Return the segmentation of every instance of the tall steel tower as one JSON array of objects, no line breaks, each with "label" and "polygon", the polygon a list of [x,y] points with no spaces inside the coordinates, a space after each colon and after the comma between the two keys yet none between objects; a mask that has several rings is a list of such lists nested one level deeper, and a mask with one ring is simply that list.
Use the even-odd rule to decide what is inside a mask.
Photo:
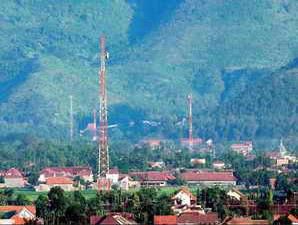
[{"label": "tall steel tower", "polygon": [[105,48],[105,38],[101,36],[100,41],[100,60],[99,81],[99,88],[100,110],[99,117],[100,121],[99,128],[99,158],[98,173],[98,177],[105,178],[109,170],[109,163],[108,140],[108,132],[107,109],[107,91],[105,82],[106,65],[106,61],[108,57],[108,54]]}]

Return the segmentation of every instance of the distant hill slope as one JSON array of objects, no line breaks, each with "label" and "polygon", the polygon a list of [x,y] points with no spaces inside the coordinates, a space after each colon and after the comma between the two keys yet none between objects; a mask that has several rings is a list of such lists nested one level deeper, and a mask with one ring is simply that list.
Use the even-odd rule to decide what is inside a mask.
[{"label": "distant hill slope", "polygon": [[270,138],[293,137],[297,136],[298,128],[298,106],[297,102],[298,96],[298,65],[297,60],[295,60],[287,66],[280,69],[268,75],[265,75],[260,79],[255,82],[251,83],[242,91],[236,96],[231,99],[231,100],[220,105],[213,118],[216,118],[216,122],[205,126],[216,126],[212,128],[217,131],[217,134],[222,134],[224,137],[241,139],[258,137],[259,138]]},{"label": "distant hill slope", "polygon": [[[270,138],[297,134],[295,119],[288,119],[289,113],[272,106],[270,112],[266,110],[267,105],[262,102],[262,96],[274,106],[280,105],[291,108],[298,91],[292,87],[293,81],[287,84],[288,77],[281,79],[281,74],[288,73],[294,69],[279,69],[298,56],[298,13],[298,2],[279,0],[275,1],[267,0],[222,0],[214,1],[192,0],[154,1],[134,0],[122,1],[115,0],[89,1],[79,1],[61,0],[58,4],[51,0],[38,1],[6,0],[0,6],[0,48],[0,131],[2,135],[13,133],[33,133],[41,136],[62,138],[67,135],[69,112],[69,95],[73,95],[76,124],[76,130],[82,129],[91,119],[92,110],[97,107],[98,36],[104,33],[107,38],[107,45],[111,56],[108,66],[108,79],[110,123],[118,123],[119,127],[110,132],[116,138],[138,138],[142,136],[168,136],[177,138],[182,135],[178,125],[186,113],[186,95],[192,91],[194,98],[194,118],[197,135],[224,139],[265,137]],[[277,119],[270,123],[277,125],[283,120],[282,128],[269,132],[268,122]],[[156,126],[144,126],[142,120],[157,121]],[[272,82],[281,82],[283,89],[275,89]],[[269,91],[270,95],[263,92],[263,88]],[[246,117],[240,119],[240,113]],[[255,97],[249,90],[254,90]]]}]

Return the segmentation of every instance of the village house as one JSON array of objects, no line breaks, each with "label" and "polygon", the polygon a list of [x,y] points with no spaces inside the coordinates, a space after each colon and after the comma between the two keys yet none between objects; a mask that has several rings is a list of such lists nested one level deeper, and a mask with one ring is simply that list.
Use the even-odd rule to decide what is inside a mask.
[{"label": "village house", "polygon": [[19,170],[15,168],[11,168],[5,172],[4,179],[4,186],[8,188],[21,188],[25,186],[26,182],[26,181],[23,175]]},{"label": "village house", "polygon": [[124,190],[128,190],[131,188],[136,188],[140,187],[140,186],[139,182],[135,181],[127,174],[121,174],[117,168],[113,168],[109,170],[109,171],[106,175],[106,179],[110,180],[112,185],[118,185],[120,189]]},{"label": "village house", "polygon": [[247,196],[245,195],[241,192],[235,188],[230,189],[227,193],[227,196],[232,199],[235,200],[239,201],[240,203],[240,201],[247,200]]},{"label": "village house", "polygon": [[111,180],[112,184],[117,184],[119,179],[120,174],[118,168],[113,168],[109,169],[109,170],[107,174],[106,173],[106,178],[110,180]]},{"label": "village house", "polygon": [[90,219],[90,225],[136,225],[138,224],[134,219],[133,215],[129,213],[117,213],[113,212],[103,216],[91,216]]},{"label": "village house", "polygon": [[[298,225],[298,217],[296,217],[296,216],[292,214],[288,214],[284,216],[289,220],[289,221],[291,225]],[[282,215],[276,214],[278,215],[274,215],[274,219],[273,217],[274,223],[272,224],[282,225],[284,225],[279,222],[279,218],[280,220]]]},{"label": "village house", "polygon": [[148,166],[153,169],[161,169],[165,167],[165,163],[163,161],[160,161],[156,162],[148,162]]},{"label": "village house", "polygon": [[38,180],[41,183],[45,183],[47,178],[52,177],[66,177],[72,179],[76,178],[74,177],[79,177],[85,181],[86,182],[93,182],[93,175],[92,171],[90,167],[46,167],[48,168],[44,168],[40,173]]},{"label": "village house", "polygon": [[45,183],[39,184],[39,185],[35,187],[35,189],[37,192],[50,191],[51,188],[55,187],[59,187],[63,189],[65,191],[74,191],[75,189],[74,185],[74,181],[71,179],[67,177],[51,177],[47,178]]},{"label": "village house", "polygon": [[295,156],[294,155],[290,155],[287,150],[283,143],[283,141],[281,140],[279,145],[279,149],[275,151],[267,152],[266,155],[269,158],[274,161],[276,167],[279,167],[287,165],[291,163],[295,163],[297,160]]},{"label": "village house", "polygon": [[246,142],[239,143],[235,143],[230,146],[231,150],[238,153],[243,155],[244,156],[245,156],[251,153],[253,149],[253,143],[250,141],[244,141]]},{"label": "village house", "polygon": [[188,188],[184,187],[183,187],[171,198],[173,202],[174,207],[175,206],[180,205],[186,205],[188,206],[195,205],[197,201],[196,196],[195,196],[190,192]]},{"label": "village house", "polygon": [[166,171],[161,172],[155,171],[149,171],[147,172],[133,172],[129,173],[129,177],[130,175],[134,180],[139,181],[141,186],[145,187],[150,186],[162,187],[167,186],[169,181],[174,180],[175,178],[170,172]]},{"label": "village house", "polygon": [[221,161],[217,160],[213,162],[212,165],[214,169],[220,170],[225,168],[225,163]]},{"label": "village house", "polygon": [[142,146],[148,146],[150,149],[155,150],[160,148],[164,140],[160,139],[145,139],[141,141],[140,144]]},{"label": "village house", "polygon": [[235,209],[242,212],[243,215],[251,215],[251,213],[255,212],[255,211],[257,207],[256,203],[254,200],[250,200],[247,196],[235,188],[231,188],[227,193],[227,197],[228,197],[226,204],[226,206],[230,209]]},{"label": "village house", "polygon": [[23,225],[27,223],[28,221],[36,219],[36,211],[35,206],[31,205],[23,206],[17,206],[12,205],[8,206],[0,206],[0,212],[1,216],[0,217],[0,224],[11,225]]},{"label": "village house", "polygon": [[270,224],[268,220],[257,220],[253,219],[250,217],[232,217],[234,218],[229,218],[225,219],[224,225],[268,225]]},{"label": "village house", "polygon": [[203,209],[200,205],[197,205],[197,200],[196,196],[191,193],[187,187],[183,187],[171,198],[172,202],[172,206],[171,208],[174,213],[178,215],[184,212],[191,211],[199,212],[203,214],[205,214],[204,210]]},{"label": "village house", "polygon": [[207,171],[188,171],[181,174],[181,179],[185,180],[188,184],[193,185],[236,185],[236,179],[233,174],[233,172],[226,171],[224,172],[217,172],[211,171],[213,172]]},{"label": "village house", "polygon": [[[181,138],[180,141],[181,146],[184,147],[189,148],[191,146],[196,149],[203,143],[203,139],[199,138],[193,138],[190,140],[189,138]],[[191,144],[190,142],[191,141]]]},{"label": "village house", "polygon": [[190,161],[191,165],[194,166],[201,165],[205,165],[206,163],[206,159],[204,158],[192,158]]},{"label": "village house", "polygon": [[154,225],[216,225],[220,224],[220,220],[217,213],[209,212],[211,213],[202,214],[198,212],[185,212],[178,215],[171,215],[173,216],[168,215],[158,216],[154,216]]},{"label": "village house", "polygon": [[126,190],[128,190],[132,188],[140,188],[140,182],[136,181],[133,180],[129,175],[125,174],[120,174],[118,182],[118,184],[120,188],[120,189],[128,191]]}]

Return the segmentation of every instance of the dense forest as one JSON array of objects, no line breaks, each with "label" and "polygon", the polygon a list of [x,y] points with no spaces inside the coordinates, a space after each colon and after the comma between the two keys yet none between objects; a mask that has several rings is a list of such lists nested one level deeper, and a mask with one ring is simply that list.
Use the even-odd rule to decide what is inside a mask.
[{"label": "dense forest", "polygon": [[76,136],[79,140],[79,130],[84,129],[92,120],[92,111],[98,108],[98,37],[103,34],[106,36],[108,49],[110,53],[107,76],[109,107],[109,123],[119,125],[111,130],[112,139],[135,141],[144,137],[160,137],[176,139],[186,135],[186,124],[182,122],[186,116],[186,98],[189,92],[194,95],[194,124],[196,136],[221,140],[249,139],[260,140],[278,139],[282,137],[293,139],[297,134],[297,81],[298,32],[296,28],[298,24],[298,5],[297,1],[245,0],[234,1],[174,0],[169,1],[149,0],[126,0],[79,1],[61,0],[58,5],[54,0],[37,1],[13,0],[4,0],[0,6],[0,134],[3,138],[29,133],[36,136],[63,140],[67,137],[69,125],[69,96],[73,95]]}]

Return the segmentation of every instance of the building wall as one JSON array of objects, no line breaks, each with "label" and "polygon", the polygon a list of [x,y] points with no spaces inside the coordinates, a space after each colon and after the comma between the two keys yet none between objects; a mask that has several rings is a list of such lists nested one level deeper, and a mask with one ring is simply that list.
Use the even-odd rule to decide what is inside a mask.
[{"label": "building wall", "polygon": [[145,186],[143,187],[150,186],[163,187],[167,185],[166,181],[142,181],[141,184],[141,186]]},{"label": "building wall", "polygon": [[50,189],[53,187],[60,187],[65,191],[74,191],[75,189],[72,184],[56,184],[54,185],[49,185]]},{"label": "building wall", "polygon": [[35,190],[38,192],[44,192],[51,191],[49,190],[53,187],[57,187],[57,186],[61,187],[64,191],[74,191],[75,189],[72,184],[59,184],[53,185],[41,184],[34,188],[36,189]]},{"label": "building wall", "polygon": [[234,186],[236,185],[236,181],[187,181],[188,184],[199,185],[234,185]]},{"label": "building wall", "polygon": [[181,191],[177,193],[175,201],[177,199],[178,199],[182,202],[179,204],[183,205],[187,205],[190,206],[191,204],[191,199],[189,195],[182,191]]},{"label": "building wall", "polygon": [[106,174],[106,178],[112,181],[112,184],[117,184],[119,179],[119,174]]},{"label": "building wall", "polygon": [[0,224],[3,225],[9,225],[14,224],[14,220],[10,219],[0,219]]},{"label": "building wall", "polygon": [[17,187],[23,187],[25,186],[25,182],[23,178],[4,178],[4,182],[6,187],[12,188]]},{"label": "building wall", "polygon": [[230,190],[227,194],[229,196],[238,200],[239,202],[241,198],[240,194],[234,191]]}]

